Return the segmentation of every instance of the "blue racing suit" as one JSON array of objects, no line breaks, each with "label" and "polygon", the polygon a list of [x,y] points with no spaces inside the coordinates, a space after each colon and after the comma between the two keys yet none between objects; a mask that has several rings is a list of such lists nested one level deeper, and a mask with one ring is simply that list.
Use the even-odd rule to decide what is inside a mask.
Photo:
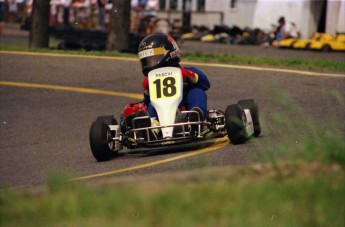
[{"label": "blue racing suit", "polygon": [[[203,72],[198,69],[194,67],[181,67],[181,71],[183,76],[184,83],[183,90],[183,98],[181,103],[179,107],[186,107],[188,111],[195,107],[199,107],[203,112],[204,116],[207,116],[207,97],[206,92],[210,87],[210,83],[207,77]],[[148,80],[146,76],[143,83],[144,91],[144,103],[148,108],[147,110],[151,118],[154,117],[158,118],[157,114],[154,108],[150,102],[150,97],[148,91]]]}]

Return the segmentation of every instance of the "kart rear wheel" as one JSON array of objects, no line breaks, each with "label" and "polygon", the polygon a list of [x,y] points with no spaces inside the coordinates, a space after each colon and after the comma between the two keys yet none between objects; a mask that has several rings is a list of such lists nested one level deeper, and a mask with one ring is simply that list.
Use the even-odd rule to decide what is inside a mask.
[{"label": "kart rear wheel", "polygon": [[244,143],[247,139],[247,134],[245,130],[244,119],[245,118],[244,114],[245,114],[241,106],[237,104],[232,104],[234,105],[229,105],[226,109],[225,113],[226,127],[227,133],[231,143],[236,144],[240,144]]},{"label": "kart rear wheel", "polygon": [[249,109],[250,111],[253,122],[254,128],[254,136],[257,137],[259,136],[261,132],[261,128],[259,120],[259,109],[257,103],[252,99],[245,99],[239,101],[238,104],[239,105],[244,109]]},{"label": "kart rear wheel", "polygon": [[113,157],[116,152],[113,151],[114,145],[114,141],[110,140],[113,136],[111,131],[110,130],[109,125],[116,125],[117,123],[116,119],[112,116],[100,116],[102,117],[98,117],[96,121],[92,123],[90,130],[89,137],[90,144],[91,150],[93,155],[97,161],[105,161],[109,160]]}]

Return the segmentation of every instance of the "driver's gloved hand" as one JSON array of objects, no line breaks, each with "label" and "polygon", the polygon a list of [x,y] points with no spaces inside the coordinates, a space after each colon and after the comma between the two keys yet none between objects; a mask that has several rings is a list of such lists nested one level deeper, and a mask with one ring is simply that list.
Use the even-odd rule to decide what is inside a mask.
[{"label": "driver's gloved hand", "polygon": [[197,74],[190,70],[186,69],[182,67],[180,69],[183,77],[183,81],[191,84],[195,84],[197,83],[199,78]]}]

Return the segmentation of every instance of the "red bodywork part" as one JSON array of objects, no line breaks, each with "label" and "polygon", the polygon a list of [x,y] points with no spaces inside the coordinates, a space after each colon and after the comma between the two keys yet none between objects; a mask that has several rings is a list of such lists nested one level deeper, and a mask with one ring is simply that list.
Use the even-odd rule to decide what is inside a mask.
[{"label": "red bodywork part", "polygon": [[124,118],[127,119],[130,115],[135,114],[139,111],[141,110],[145,110],[146,112],[147,108],[143,103],[144,102],[140,102],[138,103],[134,103],[128,104],[125,106],[123,114],[124,114]]}]

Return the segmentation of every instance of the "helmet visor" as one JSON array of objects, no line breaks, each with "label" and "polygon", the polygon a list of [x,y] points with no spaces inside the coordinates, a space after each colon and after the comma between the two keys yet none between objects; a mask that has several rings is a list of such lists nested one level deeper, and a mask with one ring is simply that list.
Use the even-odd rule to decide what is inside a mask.
[{"label": "helmet visor", "polygon": [[138,53],[140,61],[142,62],[142,66],[145,67],[152,67],[159,63],[164,57],[167,52],[164,48],[165,47],[157,47],[159,48],[154,48],[143,50]]},{"label": "helmet visor", "polygon": [[145,67],[152,67],[160,63],[160,62],[164,57],[164,55],[154,55],[156,56],[152,56],[141,59],[142,66]]}]

